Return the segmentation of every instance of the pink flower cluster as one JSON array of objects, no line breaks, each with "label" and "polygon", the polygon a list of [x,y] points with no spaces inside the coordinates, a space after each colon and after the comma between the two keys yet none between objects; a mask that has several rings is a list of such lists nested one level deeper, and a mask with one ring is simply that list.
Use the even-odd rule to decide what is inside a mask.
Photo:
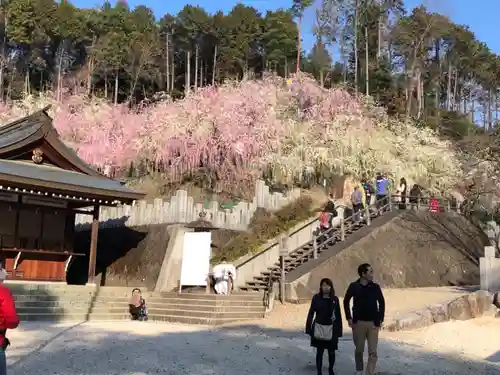
[{"label": "pink flower cluster", "polygon": [[59,104],[55,114],[54,123],[62,138],[87,162],[98,167],[111,166],[126,170],[131,165],[146,164],[150,167],[161,171],[171,179],[177,179],[187,173],[201,171],[220,182],[236,184],[259,176],[265,156],[279,153],[284,139],[300,122],[307,121],[322,128],[339,115],[360,113],[360,104],[343,90],[326,90],[318,86],[314,80],[304,76],[299,76],[287,81],[277,77],[270,77],[256,81],[230,82],[217,88],[211,87],[200,89],[181,100],[160,102],[138,111],[100,101],[90,101],[78,96],[72,97]]}]

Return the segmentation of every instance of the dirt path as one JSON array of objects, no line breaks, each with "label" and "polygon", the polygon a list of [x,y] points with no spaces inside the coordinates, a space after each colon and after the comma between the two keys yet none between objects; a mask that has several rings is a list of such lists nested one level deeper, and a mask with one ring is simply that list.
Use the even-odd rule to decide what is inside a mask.
[{"label": "dirt path", "polygon": [[[292,375],[315,374],[313,350],[302,330],[308,306],[286,305],[280,306],[267,318],[254,322],[218,328],[161,323],[119,322],[52,325],[43,323],[24,323],[20,328],[8,333],[13,345],[8,351],[9,375],[143,375],[147,374],[196,375],[268,375],[285,374]],[[500,375],[500,335],[500,319],[490,317],[464,322],[447,322],[411,332],[382,332],[379,344],[379,375]],[[446,301],[463,294],[460,290],[440,289],[385,290],[389,316],[395,316],[427,304]],[[347,329],[337,351],[336,373],[342,375],[352,374],[354,369],[352,337]]]}]

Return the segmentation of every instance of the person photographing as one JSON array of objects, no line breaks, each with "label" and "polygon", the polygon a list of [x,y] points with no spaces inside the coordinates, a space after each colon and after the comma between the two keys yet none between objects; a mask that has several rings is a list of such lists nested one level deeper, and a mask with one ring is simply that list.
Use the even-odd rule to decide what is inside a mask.
[{"label": "person photographing", "polygon": [[16,311],[15,302],[10,290],[3,284],[7,275],[5,269],[1,268],[0,271],[0,345],[1,343],[0,352],[0,375],[6,375],[7,373],[6,357],[5,352],[10,343],[10,342],[6,336],[7,329],[14,329],[18,327],[20,321]]}]

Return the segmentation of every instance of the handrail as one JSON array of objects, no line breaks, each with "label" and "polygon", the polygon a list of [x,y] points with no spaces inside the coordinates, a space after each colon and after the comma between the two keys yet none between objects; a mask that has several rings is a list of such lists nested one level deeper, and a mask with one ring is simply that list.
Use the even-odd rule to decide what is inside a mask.
[{"label": "handrail", "polygon": [[[393,203],[402,203],[393,201],[393,198],[401,196],[399,195],[393,194],[379,200],[375,200],[369,207],[375,208],[378,210],[382,210],[388,207]],[[238,269],[256,258],[262,254],[279,245],[279,241],[277,241],[272,244],[261,251],[253,255],[237,266],[236,265],[236,269]],[[319,218],[315,218],[308,222],[287,236],[291,236],[295,234],[309,226],[319,221]],[[408,196],[407,194],[406,199],[415,198],[422,200],[428,200],[432,199],[450,201],[452,200],[445,198],[440,198],[417,196]],[[389,197],[389,202],[382,207],[377,208],[377,203],[384,200],[387,200]],[[347,222],[352,222],[355,215],[353,212],[353,215],[343,219],[344,223]],[[337,227],[333,227],[320,234],[325,235],[338,229]],[[348,208],[348,206],[344,205],[340,205],[336,208]],[[293,252],[303,247],[304,244],[291,251]],[[411,203],[406,202],[406,206],[411,205]]]},{"label": "handrail", "polygon": [[[267,251],[279,245],[279,241],[276,242],[267,247],[263,250],[257,253],[237,266],[236,265],[236,269],[240,268],[241,267]],[[291,236],[295,234],[318,221],[319,221],[319,218],[315,218],[302,226],[298,229],[288,235]]]}]

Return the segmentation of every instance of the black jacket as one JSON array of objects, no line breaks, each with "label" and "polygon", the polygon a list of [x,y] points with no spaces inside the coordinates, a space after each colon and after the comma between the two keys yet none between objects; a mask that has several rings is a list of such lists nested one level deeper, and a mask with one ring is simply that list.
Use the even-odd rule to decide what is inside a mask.
[{"label": "black jacket", "polygon": [[[311,336],[311,345],[314,347],[324,346],[322,347],[329,347],[336,350],[338,343],[338,338],[342,337],[343,331],[342,319],[340,305],[338,297],[334,296],[333,300],[329,298],[323,298],[321,295],[317,294],[313,296],[307,318],[305,332]],[[323,325],[329,325],[333,324],[333,330],[334,336],[331,342],[327,342],[315,340],[313,336],[314,322]],[[332,323],[332,314],[335,318]]]},{"label": "black jacket", "polygon": [[329,200],[327,204],[326,204],[324,209],[323,212],[327,212],[333,214],[335,217],[337,214],[337,210],[336,212],[335,203],[331,200]]},{"label": "black jacket", "polygon": [[[376,326],[380,326],[384,320],[385,314],[385,300],[381,289],[379,285],[373,282],[370,282],[366,285],[361,284],[359,278],[358,280],[350,284],[346,292],[344,299],[344,310],[347,320],[352,319],[353,323],[360,321],[372,321]],[[353,298],[353,304],[352,313],[351,315],[350,302]]]}]

